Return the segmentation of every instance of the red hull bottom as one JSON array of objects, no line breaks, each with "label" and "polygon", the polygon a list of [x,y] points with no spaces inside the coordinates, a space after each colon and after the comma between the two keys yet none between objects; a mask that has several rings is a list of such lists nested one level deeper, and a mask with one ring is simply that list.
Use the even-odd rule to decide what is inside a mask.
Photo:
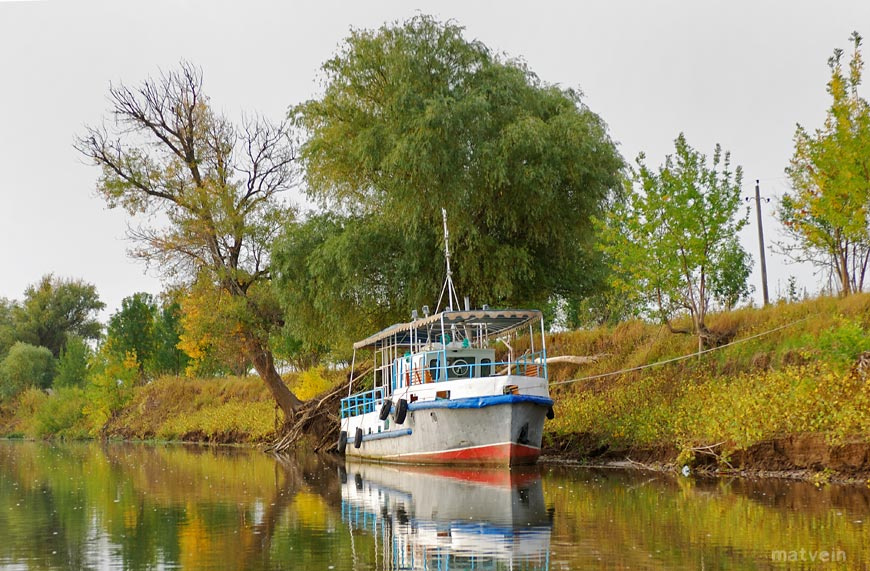
[{"label": "red hull bottom", "polygon": [[385,460],[424,464],[454,464],[477,465],[499,465],[506,466],[534,464],[540,455],[541,450],[535,447],[514,443],[503,443],[490,445],[427,453],[402,455],[397,457],[385,458]]}]

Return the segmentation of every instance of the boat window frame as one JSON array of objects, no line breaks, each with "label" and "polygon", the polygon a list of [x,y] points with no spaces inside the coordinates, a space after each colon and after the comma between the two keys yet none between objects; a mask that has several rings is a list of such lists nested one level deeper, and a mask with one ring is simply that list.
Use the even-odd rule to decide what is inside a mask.
[{"label": "boat window frame", "polygon": [[492,375],[492,368],[493,360],[487,357],[482,357],[478,366],[478,377],[483,378],[488,377]]}]

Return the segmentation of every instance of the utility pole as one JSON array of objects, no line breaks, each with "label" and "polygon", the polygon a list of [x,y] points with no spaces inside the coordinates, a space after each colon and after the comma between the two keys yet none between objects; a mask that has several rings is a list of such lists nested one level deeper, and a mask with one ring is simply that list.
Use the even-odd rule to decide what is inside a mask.
[{"label": "utility pole", "polygon": [[761,202],[759,184],[759,180],[757,178],[755,189],[755,196],[759,243],[762,284],[763,300],[764,306],[769,305],[768,286],[765,253],[761,209],[760,204]]}]

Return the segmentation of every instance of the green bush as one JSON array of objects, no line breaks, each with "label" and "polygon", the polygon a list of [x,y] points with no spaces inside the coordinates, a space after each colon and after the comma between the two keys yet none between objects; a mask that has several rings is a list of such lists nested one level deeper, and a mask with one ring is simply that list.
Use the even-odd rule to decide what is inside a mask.
[{"label": "green bush", "polygon": [[836,324],[819,335],[818,346],[826,359],[839,364],[851,365],[863,351],[870,349],[870,332],[864,329],[858,321],[839,317]]},{"label": "green bush", "polygon": [[42,347],[38,347],[21,342],[17,342],[13,345],[5,359],[0,364],[0,400],[9,400],[30,387],[47,388],[51,385],[55,371],[55,361],[49,349]]},{"label": "green bush", "polygon": [[10,408],[14,410],[14,421],[7,429],[11,428],[13,434],[16,434],[32,436],[34,432],[33,428],[35,416],[37,412],[50,396],[43,390],[31,387],[25,390],[18,395]]},{"label": "green bush", "polygon": [[74,439],[84,438],[88,436],[88,428],[83,411],[87,401],[84,391],[77,387],[57,389],[49,398],[44,400],[36,410],[32,427],[34,437],[42,438],[52,437]]},{"label": "green bush", "polygon": [[138,363],[135,354],[128,354],[123,362],[119,362],[105,351],[100,351],[94,358],[86,389],[87,403],[83,411],[89,422],[91,434],[97,434],[104,428],[107,422],[129,402],[133,395],[133,388],[138,375]]},{"label": "green bush", "polygon": [[83,387],[85,383],[88,369],[88,362],[91,357],[91,350],[82,338],[75,336],[70,336],[65,347],[61,353],[57,365],[57,374],[53,383],[53,387]]}]

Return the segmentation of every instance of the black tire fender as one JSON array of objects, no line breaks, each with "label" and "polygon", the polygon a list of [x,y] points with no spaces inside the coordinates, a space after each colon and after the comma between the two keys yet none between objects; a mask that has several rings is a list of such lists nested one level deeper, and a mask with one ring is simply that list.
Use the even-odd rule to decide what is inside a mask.
[{"label": "black tire fender", "polygon": [[379,414],[379,418],[381,421],[386,420],[390,413],[392,408],[392,401],[389,399],[385,399],[382,404]]},{"label": "black tire fender", "polygon": [[357,427],[355,434],[354,443],[354,448],[360,448],[362,443],[363,437],[363,431],[361,427]]},{"label": "black tire fender", "polygon": [[407,400],[403,399],[399,399],[396,406],[396,411],[394,417],[395,422],[400,425],[404,423],[408,410],[408,404]]},{"label": "black tire fender", "polygon": [[347,431],[341,430],[339,436],[337,446],[337,450],[339,455],[344,455],[345,453],[347,442]]},{"label": "black tire fender", "polygon": [[554,409],[551,405],[547,410],[546,414],[546,418],[551,420],[554,419],[555,415]]}]

